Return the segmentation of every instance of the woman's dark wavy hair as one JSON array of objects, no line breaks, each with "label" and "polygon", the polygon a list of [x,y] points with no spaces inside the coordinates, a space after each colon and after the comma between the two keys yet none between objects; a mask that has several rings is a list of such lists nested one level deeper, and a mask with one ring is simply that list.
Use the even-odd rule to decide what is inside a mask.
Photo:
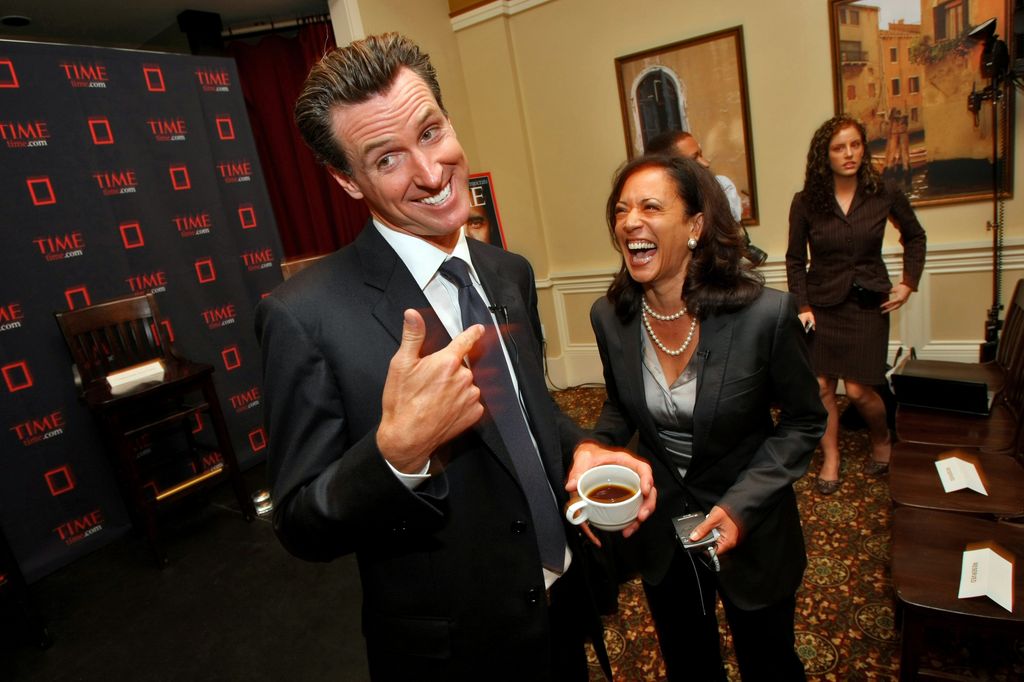
[{"label": "woman's dark wavy hair", "polygon": [[[672,155],[652,154],[638,157],[624,164],[616,173],[606,207],[606,219],[614,248],[620,250],[615,234],[616,207],[626,181],[637,172],[651,168],[661,169],[674,184],[678,196],[685,204],[685,218],[703,212],[703,228],[696,247],[689,262],[680,299],[702,319],[746,306],[759,296],[764,284],[763,276],[754,270],[752,264],[743,259],[746,243],[739,224],[732,217],[727,200],[717,180],[708,170],[692,159]],[[633,319],[639,310],[643,289],[630,275],[624,260],[606,294],[613,304],[617,315],[623,322]],[[686,231],[687,225],[683,222],[678,229]]]},{"label": "woman's dark wavy hair", "polygon": [[844,127],[855,127],[860,134],[864,150],[864,156],[857,174],[858,187],[863,189],[869,194],[876,194],[882,186],[881,177],[871,162],[867,142],[867,136],[864,124],[859,120],[846,114],[840,114],[824,122],[813,135],[808,152],[804,186],[803,191],[804,197],[811,210],[817,213],[832,213],[834,190],[834,180],[829,157],[829,147],[832,137]]}]

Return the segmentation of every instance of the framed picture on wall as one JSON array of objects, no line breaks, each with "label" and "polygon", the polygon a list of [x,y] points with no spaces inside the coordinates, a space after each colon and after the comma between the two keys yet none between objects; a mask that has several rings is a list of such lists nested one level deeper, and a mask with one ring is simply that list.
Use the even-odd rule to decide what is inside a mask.
[{"label": "framed picture on wall", "polygon": [[728,177],[735,185],[741,197],[743,222],[748,225],[758,224],[758,216],[743,42],[742,27],[736,27],[616,58],[615,62],[628,158],[643,153],[645,144],[659,134],[671,131],[689,132],[696,139],[715,174]]},{"label": "framed picture on wall", "polygon": [[502,248],[507,247],[494,192],[493,180],[489,172],[470,174],[469,183],[471,204],[470,209],[470,216],[465,229],[467,237],[485,241]]},{"label": "framed picture on wall", "polygon": [[993,195],[993,158],[1000,160],[1002,194],[1012,196],[1013,89],[1004,92],[996,107],[998,118],[994,135],[992,99],[982,96],[992,81],[981,72],[984,42],[969,35],[973,29],[995,18],[997,33],[1012,36],[1010,0],[829,0],[835,107],[837,112],[850,114],[865,123],[872,162],[881,173],[901,185],[915,206],[991,199]]}]

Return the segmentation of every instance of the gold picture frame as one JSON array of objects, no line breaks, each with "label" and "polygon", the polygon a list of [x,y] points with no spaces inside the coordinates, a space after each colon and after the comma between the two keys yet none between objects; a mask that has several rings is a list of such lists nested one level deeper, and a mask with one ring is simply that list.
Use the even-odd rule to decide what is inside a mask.
[{"label": "gold picture frame", "polygon": [[615,62],[628,158],[641,154],[645,143],[659,133],[675,130],[690,132],[698,141],[715,174],[727,176],[735,185],[741,197],[743,224],[758,225],[758,209],[747,89],[742,26],[726,29],[616,58]]},{"label": "gold picture frame", "polygon": [[900,184],[915,206],[990,200],[994,197],[993,158],[1000,158],[1001,195],[1012,197],[1013,177],[1013,89],[1003,93],[998,105],[998,133],[993,140],[992,100],[976,99],[972,109],[968,101],[992,83],[982,72],[983,42],[969,37],[970,31],[994,17],[999,33],[1012,33],[1007,24],[1011,13],[1009,0],[829,0],[835,110],[861,119],[867,130],[872,161],[882,173]]}]

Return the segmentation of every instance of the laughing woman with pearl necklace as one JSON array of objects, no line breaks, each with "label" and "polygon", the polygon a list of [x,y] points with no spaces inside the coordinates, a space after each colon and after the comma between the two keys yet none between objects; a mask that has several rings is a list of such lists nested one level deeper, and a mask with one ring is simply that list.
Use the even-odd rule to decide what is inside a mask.
[{"label": "laughing woman with pearl necklace", "polygon": [[[764,287],[763,279],[744,258],[745,239],[714,176],[692,159],[657,155],[635,158],[617,173],[607,205],[608,228],[623,262],[606,296],[595,303],[590,314],[603,364],[608,395],[594,433],[601,442],[623,447],[638,432],[638,454],[650,461],[657,491],[657,509],[630,538],[614,541],[615,562],[641,574],[670,680],[725,679],[715,613],[715,592],[722,596],[743,679],[798,680],[805,676],[794,647],[794,598],[807,561],[792,483],[803,475],[826,422],[791,295]],[[703,520],[690,537],[697,540],[715,529],[720,533],[712,548],[690,553],[676,537],[673,518],[697,512]],[[772,419],[771,407],[779,407],[777,422]]]}]

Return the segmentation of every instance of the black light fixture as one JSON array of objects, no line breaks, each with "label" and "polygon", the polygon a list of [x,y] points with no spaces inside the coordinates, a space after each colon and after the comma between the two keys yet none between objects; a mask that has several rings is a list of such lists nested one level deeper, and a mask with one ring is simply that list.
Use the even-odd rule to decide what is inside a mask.
[{"label": "black light fixture", "polygon": [[751,239],[747,230],[746,226],[741,223],[741,227],[744,235],[745,242],[746,256],[755,267],[760,267],[765,263],[768,257],[768,253],[751,243]]},{"label": "black light fixture", "polygon": [[[987,227],[993,232],[993,297],[985,325],[985,340],[981,347],[980,357],[983,362],[994,359],[999,337],[999,331],[1003,324],[999,317],[1002,307],[1002,257],[1004,238],[1004,216],[1005,175],[1003,167],[1008,157],[1006,128],[999,128],[1000,109],[1004,109],[1002,118],[1005,125],[1006,117],[1005,104],[1014,91],[1006,89],[1012,85],[1021,86],[1021,72],[1017,65],[1011,68],[1007,44],[996,34],[997,20],[993,18],[980,24],[969,32],[966,37],[971,40],[982,43],[981,75],[990,81],[980,92],[974,87],[967,97],[967,109],[974,114],[976,126],[983,103],[987,101],[991,103],[992,157],[992,186],[993,216]],[[999,154],[1002,141],[1003,154]],[[1022,2],[1017,0],[1017,10]]]},{"label": "black light fixture", "polygon": [[967,38],[982,42],[984,46],[982,54],[981,65],[982,75],[987,78],[1000,78],[1006,74],[1009,63],[1009,53],[1006,43],[996,35],[997,19],[991,18],[974,28],[967,34]]}]

